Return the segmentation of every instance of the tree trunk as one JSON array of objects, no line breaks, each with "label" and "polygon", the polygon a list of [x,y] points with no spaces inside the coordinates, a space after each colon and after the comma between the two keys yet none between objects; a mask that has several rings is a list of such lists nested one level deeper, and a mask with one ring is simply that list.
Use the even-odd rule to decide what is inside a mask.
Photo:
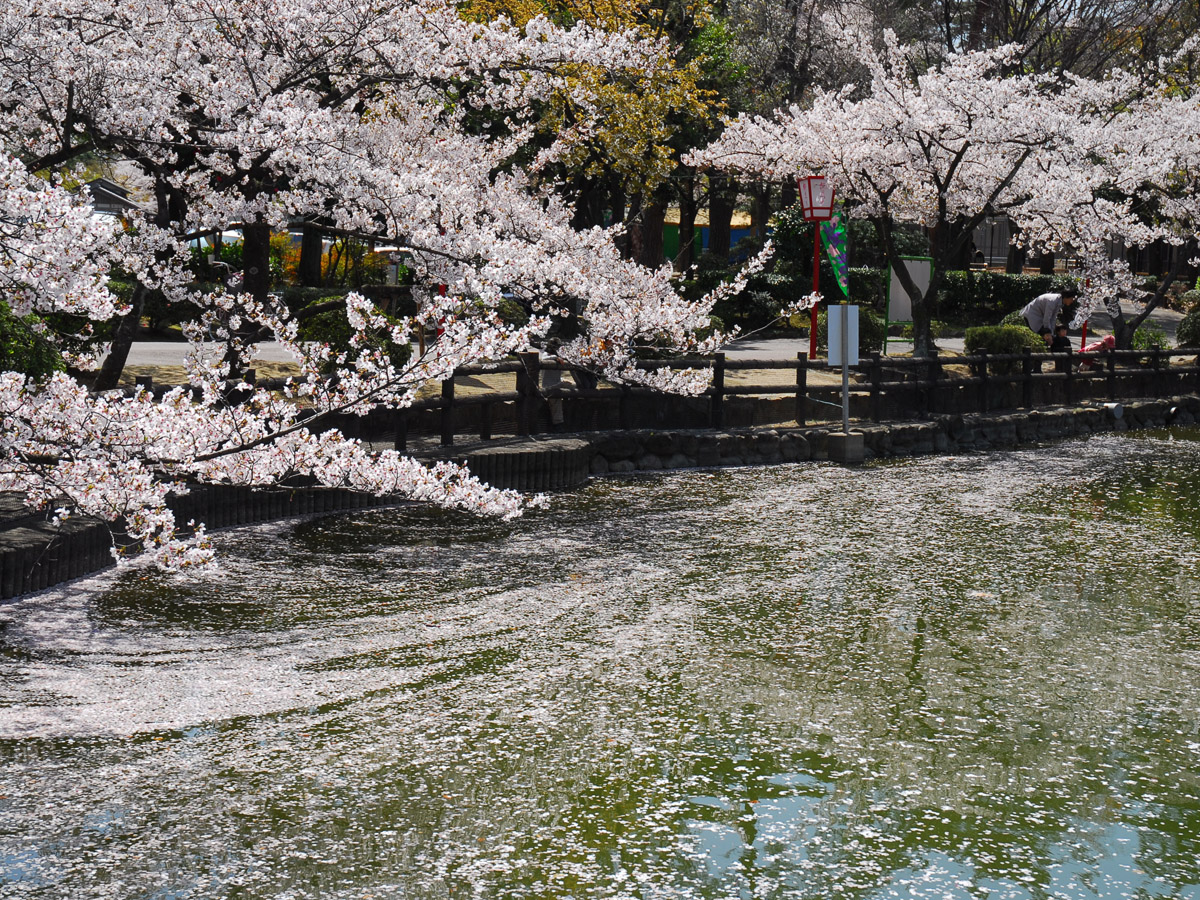
[{"label": "tree trunk", "polygon": [[933,342],[931,326],[933,308],[950,258],[958,242],[950,233],[950,228],[944,227],[931,229],[930,239],[932,263],[930,281],[927,289],[923,293],[911,277],[905,263],[896,247],[894,236],[894,225],[888,217],[884,216],[873,219],[888,261],[901,285],[911,299],[914,357],[931,357],[936,349]]},{"label": "tree trunk", "polygon": [[243,225],[243,290],[252,295],[256,302],[262,303],[266,302],[270,289],[270,245],[271,227],[266,224],[258,223],[251,225]]},{"label": "tree trunk", "polygon": [[110,350],[94,380],[92,387],[97,391],[111,390],[117,387],[127,361],[131,346],[139,328],[147,290],[139,281],[135,286],[131,299],[130,311],[117,321],[112,340]]},{"label": "tree trunk", "polygon": [[1019,229],[1014,225],[1010,239],[1006,264],[1006,273],[1011,274],[1021,274],[1025,265],[1027,257],[1027,250],[1012,242],[1016,239],[1019,233]]},{"label": "tree trunk", "polygon": [[752,231],[755,237],[765,241],[767,234],[767,226],[772,212],[771,203],[771,190],[770,185],[761,181],[755,188],[753,196]]},{"label": "tree trunk", "polygon": [[780,191],[778,208],[781,210],[786,210],[795,204],[797,200],[797,188],[795,182],[790,178],[785,178],[781,186]]},{"label": "tree trunk", "polygon": [[695,224],[698,208],[695,192],[696,185],[694,175],[690,174],[678,182],[680,215],[679,222],[679,251],[674,263],[676,271],[683,272],[689,270],[695,260],[694,244],[696,231]]},{"label": "tree trunk", "polygon": [[666,198],[656,195],[650,204],[643,209],[639,225],[641,236],[641,247],[638,259],[643,265],[654,268],[662,266],[664,259],[663,231],[666,212]]},{"label": "tree trunk", "polygon": [[[109,352],[92,384],[94,390],[110,390],[117,387],[127,361],[132,342],[138,333],[148,291],[140,281],[135,284],[130,304],[130,311],[116,322]],[[165,229],[173,222],[181,221],[187,213],[181,194],[171,188],[164,177],[156,176],[155,183],[156,212],[155,224]],[[214,250],[219,260],[220,250],[220,234],[218,230],[214,244]],[[157,258],[161,261],[168,255],[168,251],[158,251]]]},{"label": "tree trunk", "polygon": [[[612,223],[615,224],[624,222],[626,214],[626,194],[619,184],[613,183],[610,195]],[[614,242],[621,254],[628,257],[630,252],[630,243],[628,231],[615,236]]]},{"label": "tree trunk", "polygon": [[591,178],[581,180],[577,187],[576,192],[575,210],[572,218],[572,226],[577,230],[584,230],[604,225],[604,215],[606,194],[603,186]]},{"label": "tree trunk", "polygon": [[316,224],[307,222],[303,225],[298,272],[298,278],[301,285],[305,287],[317,287],[321,285],[321,269],[323,250],[323,234],[321,230]]},{"label": "tree trunk", "polygon": [[630,198],[627,213],[627,243],[623,249],[628,258],[639,261],[642,257],[644,237],[641,218],[643,213],[643,194],[635,193]]},{"label": "tree trunk", "polygon": [[1053,275],[1055,271],[1055,256],[1052,252],[1043,250],[1039,258],[1039,272],[1044,275]]},{"label": "tree trunk", "polygon": [[973,9],[968,32],[967,47],[968,51],[976,51],[982,48],[983,42],[983,33],[986,22],[990,15],[993,0],[976,0]]},{"label": "tree trunk", "polygon": [[722,262],[728,262],[731,248],[731,221],[737,194],[737,185],[729,176],[713,172],[709,177],[709,230],[708,253]]},{"label": "tree trunk", "polygon": [[1116,341],[1115,349],[1126,350],[1131,348],[1133,338],[1137,329],[1162,302],[1178,275],[1183,270],[1186,256],[1184,248],[1170,247],[1168,251],[1169,267],[1162,277],[1154,293],[1139,313],[1127,320],[1118,308],[1117,314],[1112,316],[1114,337]]}]

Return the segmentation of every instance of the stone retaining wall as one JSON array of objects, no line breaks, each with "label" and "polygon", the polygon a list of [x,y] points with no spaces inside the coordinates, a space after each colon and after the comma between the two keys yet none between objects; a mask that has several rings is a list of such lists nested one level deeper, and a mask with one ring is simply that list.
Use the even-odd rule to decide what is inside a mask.
[{"label": "stone retaining wall", "polygon": [[[114,565],[112,525],[91,518],[69,519],[56,528],[48,521],[37,521],[31,516],[21,516],[21,526],[0,530],[0,599],[7,599],[91,574]],[[193,520],[205,523],[209,531],[301,516],[390,505],[395,502],[345,490],[308,488],[262,490],[222,485],[199,485],[186,495],[171,498],[169,504],[181,524]]]},{"label": "stone retaining wall", "polygon": [[[979,415],[944,415],[926,421],[857,426],[852,430],[863,433],[867,459],[940,453],[951,453],[1004,448],[1101,432],[1191,424],[1200,421],[1200,396],[1164,400],[1133,401],[1124,405],[1100,405]],[[598,436],[592,440],[591,474],[598,475],[679,468],[753,465],[828,459],[826,440],[832,429],[827,427],[751,429],[720,431],[631,431]]]},{"label": "stone retaining wall", "polygon": [[[542,437],[462,448],[452,459],[468,464],[477,475],[495,486],[527,491],[563,490],[583,484],[590,475],[698,467],[741,466],[828,459],[826,444],[831,428],[730,429],[726,430],[637,430],[571,437]],[[868,458],[990,450],[1101,432],[1191,424],[1200,421],[1200,397],[1190,396],[1166,400],[1131,401],[1124,405],[1097,405],[980,415],[944,415],[924,421],[860,426]],[[21,523],[0,532],[0,600],[38,590],[112,566],[110,526],[90,519],[68,520],[58,528],[29,516],[12,514],[9,521]],[[341,490],[310,488],[255,490],[244,487],[204,485],[170,502],[179,522],[202,521],[212,530],[308,515],[391,505],[395,501]],[[442,458],[435,450],[426,459]]]}]

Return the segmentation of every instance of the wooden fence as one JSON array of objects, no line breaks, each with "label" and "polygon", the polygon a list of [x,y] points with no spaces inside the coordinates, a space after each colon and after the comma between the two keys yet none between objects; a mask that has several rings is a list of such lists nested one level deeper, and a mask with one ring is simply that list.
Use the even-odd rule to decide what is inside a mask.
[{"label": "wooden fence", "polygon": [[[572,386],[561,381],[573,369],[530,352],[494,365],[463,367],[441,385],[439,396],[420,399],[403,410],[378,410],[365,417],[342,416],[324,420],[324,425],[370,440],[392,439],[397,449],[406,450],[411,435],[435,435],[442,446],[452,446],[459,436],[486,441],[501,434],[523,436],[556,429],[575,432],[654,427],[672,428],[745,427],[794,421],[800,425],[840,419],[840,383],[815,383],[814,372],[836,372],[822,359],[731,360],[724,355],[642,363],[642,368],[710,368],[712,385],[699,397],[686,398],[641,387],[597,385],[594,379],[579,375]],[[850,413],[855,421],[905,420],[945,413],[961,414],[1179,394],[1200,390],[1200,348],[1154,349],[1146,351],[1103,351],[1099,353],[987,355],[918,358],[866,355],[852,370]],[[511,374],[514,389],[459,393],[454,379]],[[790,371],[786,383],[728,384],[730,372]],[[281,378],[257,382],[261,387],[282,388]],[[558,385],[546,386],[546,372],[555,372]]]},{"label": "wooden fence", "polygon": [[[572,431],[623,429],[649,426],[718,428],[794,421],[800,425],[840,418],[840,384],[817,384],[810,376],[815,371],[834,372],[823,360],[809,360],[802,353],[793,360],[731,360],[721,353],[710,358],[644,363],[645,368],[711,367],[713,383],[701,398],[683,398],[639,387],[539,387],[545,370],[567,373],[571,368],[560,363],[539,361],[537,354],[523,354],[519,360],[488,368],[465,367],[455,377],[510,373],[515,376],[514,390],[459,396],[453,380],[443,381],[440,396],[417,401],[411,408],[396,413],[395,447],[405,449],[410,431],[439,435],[441,445],[451,446],[459,435],[487,441],[501,431],[526,436],[553,427],[550,403],[562,402],[561,421]],[[1148,351],[1108,351],[1099,353],[987,355],[921,358],[868,356],[853,368],[850,404],[852,419],[874,422],[925,417],[943,413],[984,413],[999,410],[1172,395],[1200,390],[1200,349],[1167,350],[1156,348]],[[785,370],[795,374],[788,384],[727,384],[727,374],[735,372]],[[774,404],[762,404],[761,398],[774,398]],[[757,413],[764,421],[746,421]]]}]

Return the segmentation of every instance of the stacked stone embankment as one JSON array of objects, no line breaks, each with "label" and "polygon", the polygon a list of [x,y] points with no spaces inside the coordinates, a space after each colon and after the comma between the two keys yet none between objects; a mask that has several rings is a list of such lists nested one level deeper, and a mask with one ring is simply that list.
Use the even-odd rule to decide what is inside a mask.
[{"label": "stacked stone embankment", "polygon": [[[549,436],[509,440],[453,449],[431,449],[417,455],[428,460],[449,459],[467,464],[476,475],[496,486],[528,492],[562,490],[580,486],[592,476],[677,469],[758,465],[827,460],[831,429],[827,426],[694,430],[629,430],[563,437]],[[943,415],[924,420],[859,426],[867,459],[1002,449],[1084,435],[1200,423],[1200,396],[1182,397],[976,415]],[[0,600],[39,590],[112,566],[110,525],[82,517],[53,526],[47,516],[27,513],[15,495],[0,495]],[[210,530],[311,515],[391,505],[396,501],[333,489],[305,488],[259,490],[243,487],[205,485],[171,501],[178,520],[204,522]]]},{"label": "stacked stone embankment", "polygon": [[[7,599],[92,574],[116,564],[113,556],[114,530],[119,534],[120,526],[85,517],[72,518],[55,525],[48,514],[30,514],[16,494],[4,494],[0,496],[0,599]],[[396,501],[339,489],[302,488],[261,490],[229,485],[197,485],[186,495],[172,497],[169,503],[179,523],[203,522],[210,531],[289,518],[391,505]]]}]

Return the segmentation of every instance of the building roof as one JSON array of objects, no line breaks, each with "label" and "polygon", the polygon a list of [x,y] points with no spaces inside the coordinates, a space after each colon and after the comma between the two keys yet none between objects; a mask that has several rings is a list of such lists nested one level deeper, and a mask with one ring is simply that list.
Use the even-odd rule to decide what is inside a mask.
[{"label": "building roof", "polygon": [[96,212],[103,214],[120,215],[128,211],[140,208],[137,203],[129,199],[129,190],[109,179],[101,177],[94,179],[86,184],[91,195],[93,207]]}]

